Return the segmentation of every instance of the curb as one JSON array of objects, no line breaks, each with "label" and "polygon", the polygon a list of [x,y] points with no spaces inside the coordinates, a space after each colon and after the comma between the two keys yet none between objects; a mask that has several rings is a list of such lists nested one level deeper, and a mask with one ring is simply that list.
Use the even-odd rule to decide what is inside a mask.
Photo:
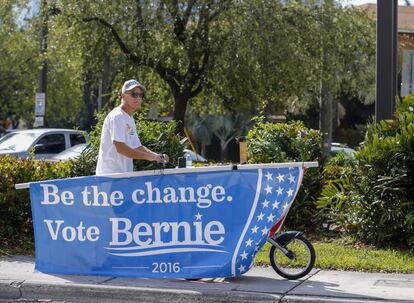
[{"label": "curb", "polygon": [[349,297],[351,298],[332,297],[310,296],[289,295],[285,295],[279,303],[409,303],[414,301],[398,300],[391,300],[387,299],[381,300],[369,298],[359,297],[361,298]]},{"label": "curb", "polygon": [[192,290],[164,289],[136,287],[130,287],[84,284],[47,284],[20,282],[5,283],[4,281],[0,281],[0,300],[4,299],[9,300],[54,300],[70,302],[113,302],[118,303],[137,302],[158,302],[162,303],[181,302],[204,302],[208,303],[235,302],[239,303],[250,302],[267,302],[271,303],[280,302],[281,295],[256,292],[231,291],[215,290],[202,291]]},{"label": "curb", "polygon": [[83,302],[116,303],[145,302],[152,303],[156,302],[163,303],[180,302],[225,303],[229,302],[242,303],[253,302],[268,303],[369,303],[406,303],[414,301],[364,298],[365,297],[355,298],[327,297],[303,295],[286,295],[249,291],[227,290],[207,290],[169,289],[137,287],[85,284],[53,284],[35,283],[20,281],[15,281],[11,283],[0,281],[0,302],[8,301],[6,302],[38,300],[55,300],[61,302]]}]

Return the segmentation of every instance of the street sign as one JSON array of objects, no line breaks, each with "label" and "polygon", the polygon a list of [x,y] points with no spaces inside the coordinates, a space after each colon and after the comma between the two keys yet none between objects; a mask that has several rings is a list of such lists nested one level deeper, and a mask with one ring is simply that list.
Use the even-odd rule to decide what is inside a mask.
[{"label": "street sign", "polygon": [[36,93],[35,106],[35,115],[38,116],[44,116],[45,114],[45,101],[46,97],[45,93]]},{"label": "street sign", "polygon": [[33,127],[37,128],[35,127],[43,127],[44,125],[44,116],[36,116],[35,119],[33,126]]}]

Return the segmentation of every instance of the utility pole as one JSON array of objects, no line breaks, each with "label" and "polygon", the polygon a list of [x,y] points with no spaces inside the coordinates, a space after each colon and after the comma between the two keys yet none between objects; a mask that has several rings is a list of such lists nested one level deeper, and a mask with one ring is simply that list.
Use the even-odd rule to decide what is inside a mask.
[{"label": "utility pole", "polygon": [[38,87],[36,95],[35,103],[35,119],[33,127],[43,127],[47,125],[45,118],[46,99],[47,85],[47,47],[48,25],[48,21],[49,17],[48,6],[47,0],[42,0],[41,5],[41,17],[42,23],[40,33],[40,49],[41,63],[39,71],[39,80]]},{"label": "utility pole", "polygon": [[395,105],[395,99],[397,95],[397,51],[398,47],[397,43],[398,39],[398,0],[377,0],[377,39],[376,82],[376,95],[375,118],[376,122],[386,119],[391,119],[393,116]]},{"label": "utility pole", "polygon": [[323,151],[325,155],[329,155],[333,139],[333,134],[335,130],[336,126],[334,119],[336,110],[337,102],[335,102],[332,90],[334,78],[330,69],[331,56],[327,47],[327,33],[331,31],[332,23],[332,17],[330,16],[330,12],[333,5],[333,0],[325,0],[320,3],[321,15],[321,51],[322,49],[321,58],[320,85],[320,98],[319,103],[320,109],[319,124],[319,128],[322,133],[323,143]]}]

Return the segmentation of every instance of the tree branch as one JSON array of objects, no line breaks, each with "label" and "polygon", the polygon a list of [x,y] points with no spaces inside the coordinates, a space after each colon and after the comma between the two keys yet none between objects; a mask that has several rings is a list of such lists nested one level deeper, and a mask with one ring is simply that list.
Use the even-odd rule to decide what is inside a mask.
[{"label": "tree branch", "polygon": [[166,67],[162,65],[159,61],[149,58],[145,60],[141,57],[131,51],[124,42],[114,27],[104,19],[97,17],[89,17],[82,20],[88,22],[94,21],[99,23],[110,30],[112,34],[122,51],[127,57],[129,59],[135,63],[140,65],[144,65],[148,67],[153,68],[160,76],[162,78],[171,85],[179,86],[177,83],[181,81],[183,77],[176,71],[172,69]]},{"label": "tree branch", "polygon": [[142,63],[142,58],[131,52],[131,51],[123,41],[114,27],[104,19],[97,17],[86,17],[88,18],[83,18],[83,21],[88,22],[90,22],[95,21],[99,23],[110,30],[112,34],[122,51],[128,58],[129,59],[134,62],[140,64]]},{"label": "tree branch", "polygon": [[192,9],[196,1],[197,0],[190,0],[187,5],[187,7],[182,17],[180,17],[179,12],[178,1],[176,0],[170,0],[172,1],[167,1],[166,5],[168,10],[174,21],[174,32],[178,40],[179,41],[183,44],[185,44],[188,38],[188,36],[186,30],[187,24],[192,11]]}]

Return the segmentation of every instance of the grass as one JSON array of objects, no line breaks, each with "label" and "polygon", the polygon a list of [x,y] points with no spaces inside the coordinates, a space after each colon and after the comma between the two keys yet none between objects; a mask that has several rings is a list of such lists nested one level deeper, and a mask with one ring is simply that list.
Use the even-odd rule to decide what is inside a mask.
[{"label": "grass", "polygon": [[[320,269],[357,271],[372,272],[401,273],[414,273],[414,252],[392,249],[381,249],[363,245],[357,245],[348,238],[344,237],[332,238],[313,239],[310,237],[316,252],[316,260],[315,267]],[[255,259],[255,265],[265,265],[270,266],[269,253],[271,245],[268,243],[260,250]]]}]

